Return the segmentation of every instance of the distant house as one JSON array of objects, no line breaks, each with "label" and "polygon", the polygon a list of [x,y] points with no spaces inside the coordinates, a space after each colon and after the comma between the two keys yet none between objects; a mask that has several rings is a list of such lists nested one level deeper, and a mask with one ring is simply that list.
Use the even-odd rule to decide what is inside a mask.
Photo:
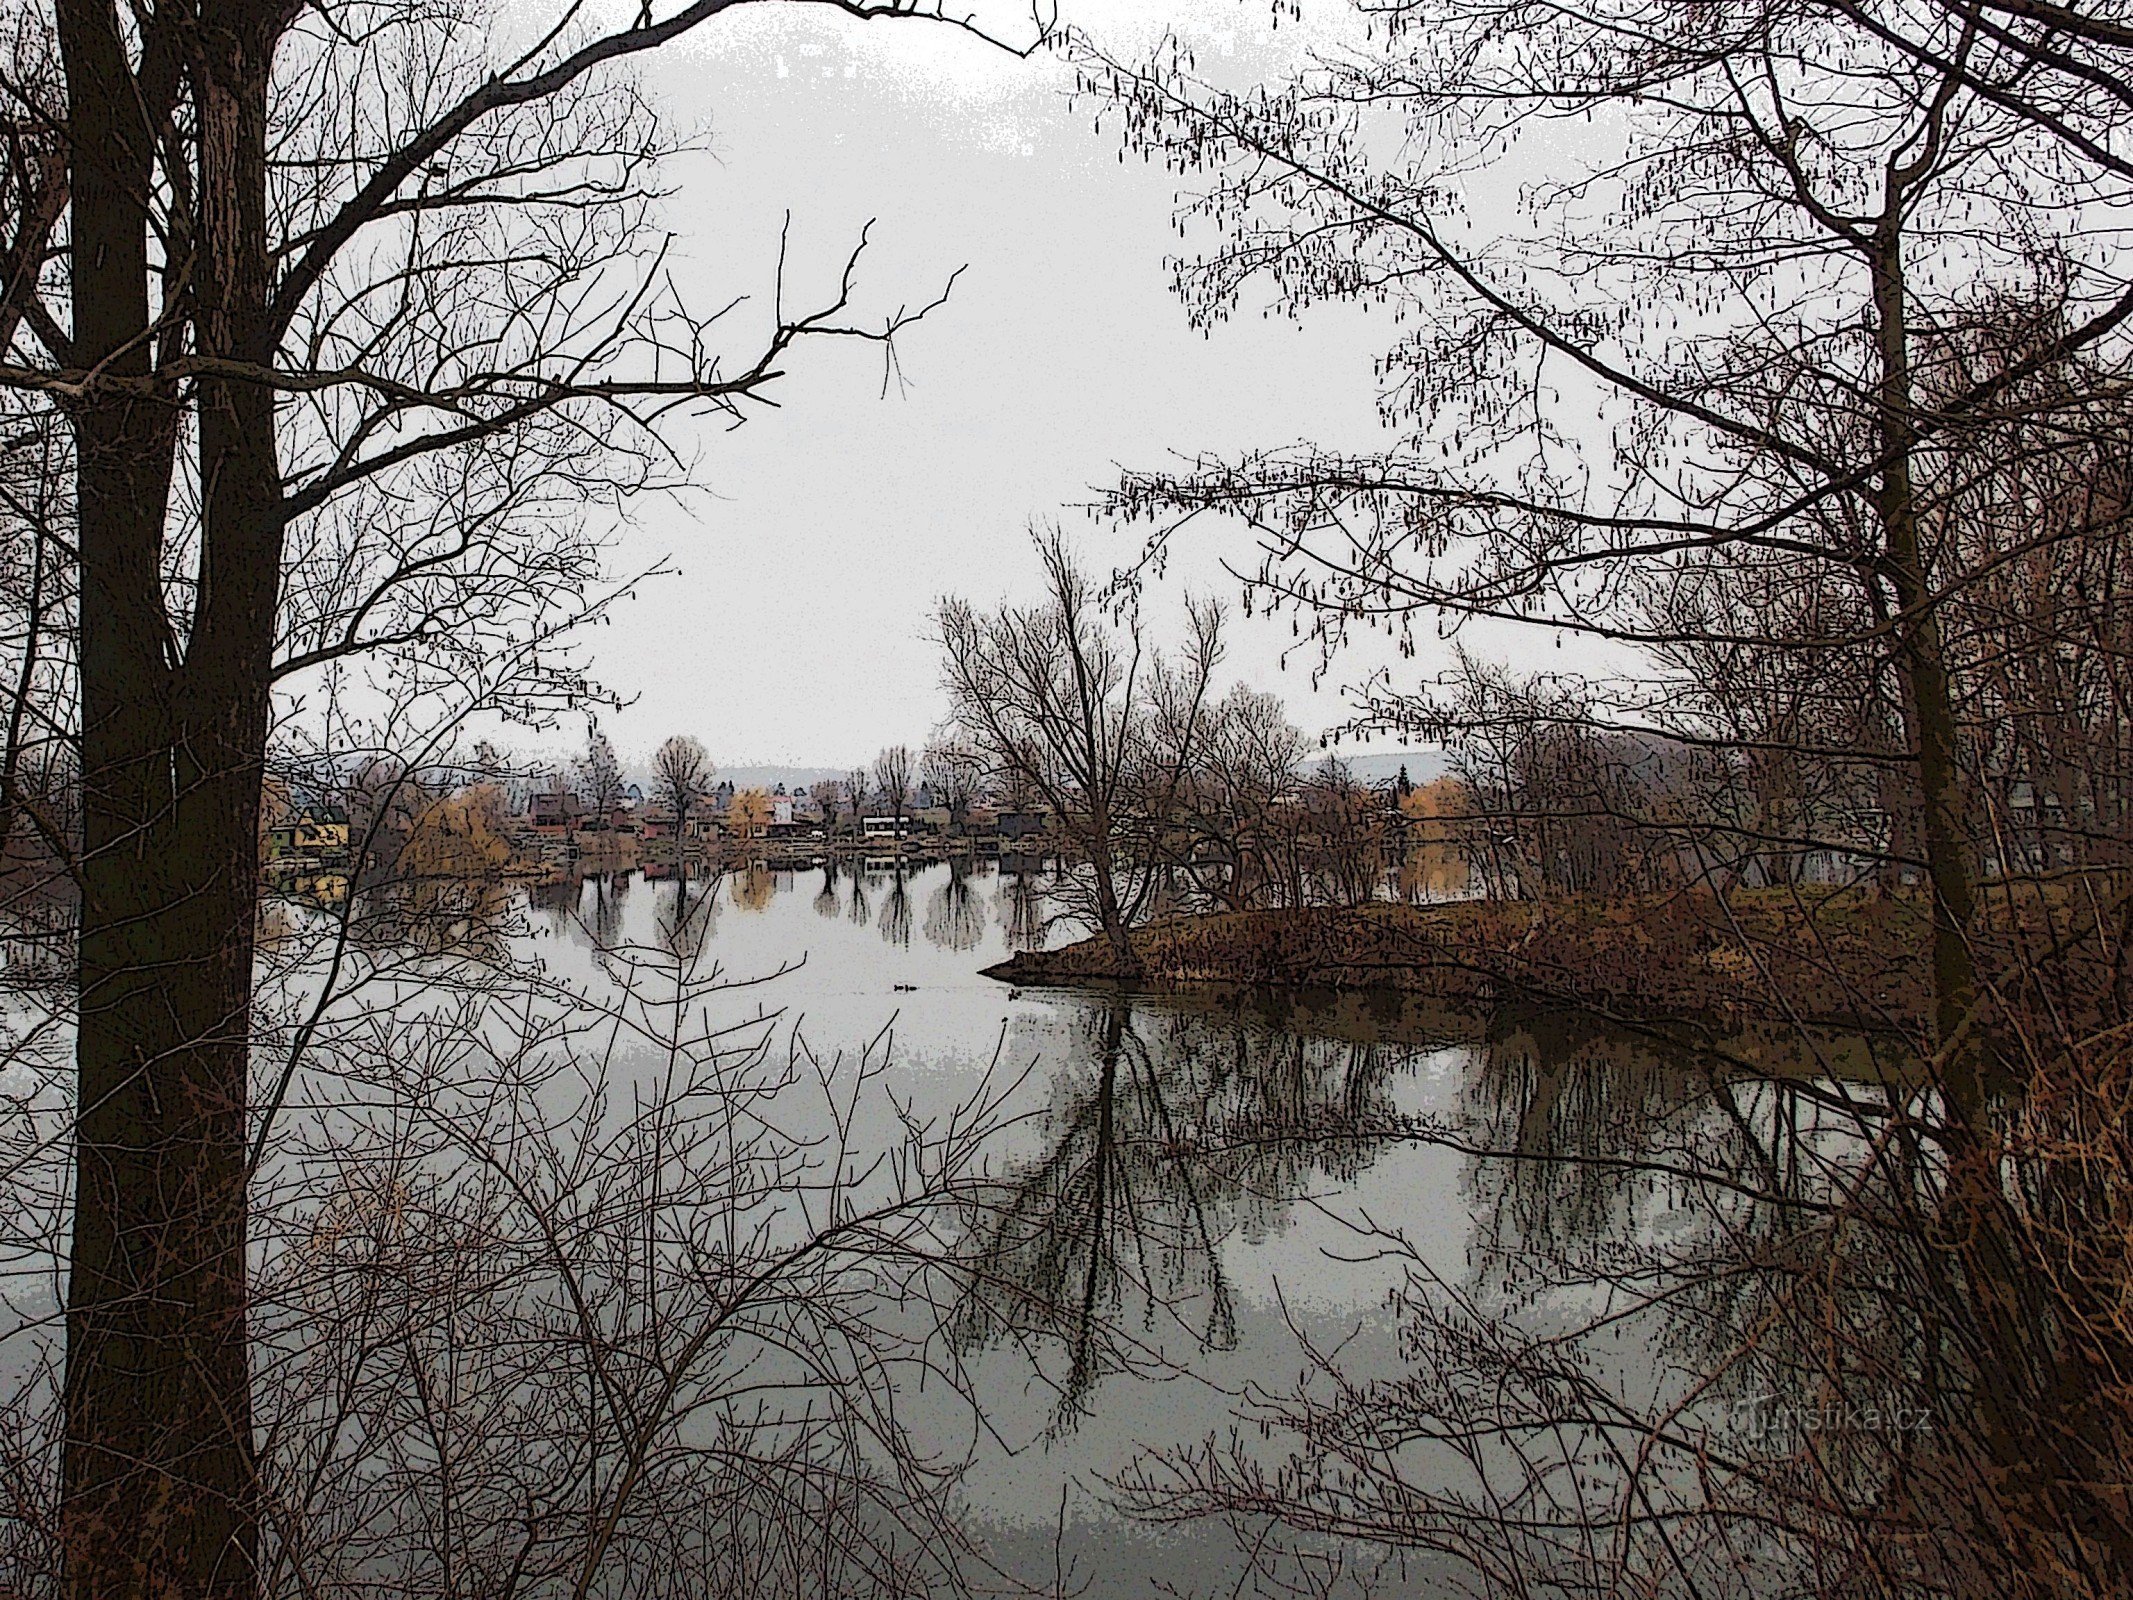
[{"label": "distant house", "polygon": [[671,806],[659,801],[649,801],[636,812],[638,832],[646,840],[672,839],[676,833],[676,813]]},{"label": "distant house", "polygon": [[685,827],[677,827],[677,815],[672,805],[663,799],[649,800],[633,812],[636,830],[646,842],[674,840],[678,836],[690,839],[711,839],[719,836],[720,828],[714,795],[698,795],[692,801]]},{"label": "distant house", "polygon": [[579,826],[582,815],[582,806],[577,794],[564,790],[551,790],[532,795],[529,806],[528,824],[537,835],[567,836]]},{"label": "distant house", "polygon": [[1046,813],[1038,811],[1002,809],[997,813],[997,833],[1002,840],[1017,840],[1039,836],[1046,833],[1049,819]]},{"label": "distant house", "polygon": [[321,807],[278,822],[266,830],[265,856],[268,862],[310,866],[340,866],[346,863],[350,841],[350,828],[346,814],[337,807]]}]

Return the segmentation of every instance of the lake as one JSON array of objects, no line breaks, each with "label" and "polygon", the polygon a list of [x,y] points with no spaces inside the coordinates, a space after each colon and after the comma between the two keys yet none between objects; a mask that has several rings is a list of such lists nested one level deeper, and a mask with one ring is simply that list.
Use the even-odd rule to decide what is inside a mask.
[{"label": "lake", "polygon": [[[1871,1554],[1871,1524],[1829,1520],[1825,1483],[1930,1482],[1986,1375],[1921,1350],[1971,1337],[1917,1202],[1934,1184],[1906,1062],[1875,1038],[1638,1027],[1522,1006],[1471,1015],[1390,993],[1019,991],[979,975],[1014,949],[1061,937],[1035,880],[983,867],[879,865],[679,881],[633,874],[527,887],[439,882],[267,908],[254,1103],[272,1127],[253,1185],[255,1404],[275,1507],[270,1584],[289,1593],[360,1583],[424,1595],[509,1567],[519,1594],[629,1593],[650,1562],[692,1561],[642,1593],[1372,1595],[1789,1592],[1783,1574]],[[27,1418],[49,1418],[65,1203],[66,1039],[57,1031],[18,1054],[7,1367],[26,1383]]]},{"label": "lake", "polygon": [[[911,872],[760,872],[726,877],[708,917],[703,956],[736,977],[788,970],[743,1003],[776,1008],[820,1050],[857,1050],[886,1034],[897,1094],[937,1108],[991,1076],[1020,1081],[994,1149],[995,1171],[1020,1188],[979,1244],[996,1291],[985,1307],[962,1306],[958,1334],[980,1426],[951,1403],[926,1420],[943,1434],[923,1443],[972,1455],[960,1487],[964,1511],[1006,1573],[1042,1589],[1144,1595],[1156,1579],[1202,1589],[1236,1565],[1228,1538],[1205,1531],[1154,1535],[1117,1518],[1109,1486],[1148,1451],[1227,1432],[1244,1391],[1303,1371],[1302,1337],[1395,1347],[1385,1302],[1402,1275],[1395,1265],[1338,1259],[1355,1215],[1404,1220],[1427,1235],[1433,1257],[1452,1267],[1468,1246],[1456,1157],[1355,1134],[1452,1107],[1460,1094],[1466,1049],[1351,1003],[1283,1017],[1246,1002],[1212,1005],[1009,988],[978,973],[1044,933],[1027,884],[982,868],[965,873],[937,863]],[[535,891],[533,948],[562,974],[593,982],[601,947],[656,937],[677,885],[638,878],[553,886]],[[1089,1327],[1006,1302],[1018,1296],[1086,1311]]]},{"label": "lake", "polygon": [[[1616,1471],[1605,1429],[1535,1414],[1513,1384],[1599,1384],[1625,1417],[1659,1407],[1701,1439],[1732,1435],[1772,1372],[1800,1361],[1775,1345],[1747,1361],[1713,1355],[1741,1309],[1706,1303],[1712,1239],[1765,1226],[1769,1207],[1743,1187],[1782,1151],[1788,1200],[1850,1168],[1858,1118],[1829,1108],[1827,1084],[1875,1080],[1874,1046],[1835,1040],[1766,1072],[1738,1052],[1542,1014],[1472,1018],[1389,995],[1131,995],[1008,988],[978,973],[1016,948],[1056,935],[1029,880],[936,864],[902,874],[882,868],[738,873],[689,889],[701,961],[727,981],[779,976],[721,997],[735,1024],[803,1038],[822,1059],[879,1062],[887,1101],[926,1115],[1003,1084],[982,1161],[970,1169],[984,1196],[941,1230],[960,1267],[953,1304],[927,1294],[882,1319],[927,1353],[896,1380],[899,1422],[927,1458],[956,1463],[953,1510],[972,1533],[965,1582],[1097,1595],[1280,1592],[1437,1594],[1475,1559],[1460,1537],[1413,1538],[1395,1555],[1377,1535],[1563,1503],[1564,1483]],[[534,889],[521,951],[573,984],[611,982],[614,948],[671,942],[678,885],[630,876]],[[1492,1384],[1515,1415],[1482,1447],[1450,1423]],[[1397,1438],[1358,1439],[1359,1406],[1405,1417]],[[841,1138],[894,1140],[890,1119],[860,1114]],[[1687,1469],[1670,1460],[1649,1469],[1664,1492],[1689,1494]],[[1535,1350],[1576,1353],[1571,1374],[1534,1375]]]}]

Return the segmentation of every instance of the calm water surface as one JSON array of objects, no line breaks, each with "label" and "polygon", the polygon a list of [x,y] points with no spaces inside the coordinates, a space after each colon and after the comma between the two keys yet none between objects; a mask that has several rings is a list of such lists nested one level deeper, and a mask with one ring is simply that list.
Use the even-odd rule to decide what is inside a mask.
[{"label": "calm water surface", "polygon": [[[1005,987],[980,970],[1043,938],[1043,906],[1025,879],[935,864],[914,870],[755,872],[724,877],[703,912],[703,956],[729,979],[777,978],[728,995],[736,1015],[770,1014],[825,1056],[887,1050],[894,1094],[920,1111],[945,1112],[989,1082],[1013,1082],[1012,1119],[987,1162],[998,1196],[961,1231],[975,1286],[948,1312],[943,1340],[978,1407],[921,1388],[899,1398],[905,1423],[928,1454],[971,1461],[961,1493],[993,1562],[1021,1585],[1096,1595],[1277,1592],[1246,1574],[1252,1519],[1152,1528],[1121,1516],[1117,1493],[1148,1454],[1212,1443],[1253,1452],[1255,1428],[1281,1396],[1330,1382],[1401,1382],[1419,1360],[1396,1300],[1419,1276],[1451,1291],[1482,1318],[1538,1327],[1586,1313],[1613,1263],[1697,1248],[1691,1221],[1675,1215],[1665,1168],[1679,1155],[1765,1161],[1771,1142],[1802,1139],[1801,1107],[1777,1078],[1740,1086],[1685,1068],[1671,1048],[1559,1021],[1450,1016],[1395,997],[1157,997]],[[630,876],[532,890],[528,954],[572,981],[599,982],[602,947],[657,941],[675,906],[674,882]],[[1415,1557],[1390,1566],[1332,1540],[1323,1546],[1325,1593],[1445,1593],[1442,1571]],[[1667,1334],[1646,1325],[1594,1346],[1633,1402],[1661,1391]],[[1426,1482],[1436,1469],[1424,1454],[1402,1468]],[[1802,1077],[1854,1070],[1821,1061]]]},{"label": "calm water surface", "polygon": [[[1461,1160],[1453,1154],[1367,1133],[1457,1107],[1473,1049],[1386,1002],[1345,1001],[1273,1011],[1263,1001],[1191,1002],[1009,987],[979,972],[1044,937],[1031,886],[1011,875],[930,865],[911,872],[834,870],[728,875],[709,909],[704,954],[731,978],[784,975],[734,997],[740,1009],[775,1009],[821,1053],[854,1052],[886,1033],[898,1096],[946,1108],[994,1074],[1019,1078],[1022,1119],[1002,1140],[995,1166],[1014,1196],[971,1240],[999,1291],[960,1308],[955,1330],[981,1402],[982,1431],[958,1407],[939,1407],[940,1450],[976,1447],[966,1501],[1002,1565],[1027,1582],[1142,1595],[1158,1579],[1204,1590],[1235,1560],[1228,1537],[1148,1533],[1116,1519],[1107,1488],[1145,1451],[1225,1435],[1246,1390],[1287,1388],[1306,1370],[1305,1340],[1344,1345],[1345,1364],[1392,1367],[1398,1352],[1384,1303],[1401,1270],[1358,1251],[1357,1221],[1403,1229],[1443,1271],[1460,1272],[1470,1244]],[[655,939],[679,892],[674,882],[628,876],[533,890],[534,954],[565,977],[595,979],[598,946]],[[1031,1315],[1035,1300],[1070,1308],[1064,1319]],[[924,1396],[909,1397],[921,1432],[932,1418]]]},{"label": "calm water surface", "polygon": [[[1827,1041],[1743,1066],[1729,1056],[1548,1015],[1462,1016],[1390,995],[1172,997],[1006,987],[980,971],[1047,937],[1044,901],[1029,879],[935,864],[901,873],[882,868],[738,873],[689,888],[702,964],[734,985],[709,1002],[716,1021],[807,1044],[823,1062],[888,1061],[879,1084],[917,1118],[938,1117],[1003,1084],[1002,1128],[984,1150],[982,1200],[950,1219],[955,1303],[888,1304],[882,1320],[957,1382],[914,1381],[893,1396],[897,1419],[930,1462],[964,1470],[959,1502],[988,1570],[967,1573],[972,1593],[1418,1595],[1453,1593],[1444,1568],[1361,1541],[1302,1542],[1318,1581],[1299,1591],[1263,1572],[1267,1519],[1136,1521],[1123,1510],[1152,1455],[1202,1448],[1279,1467],[1299,1449],[1282,1416],[1293,1394],[1312,1394],[1337,1431],[1385,1406],[1439,1418],[1506,1391],[1489,1355],[1499,1328],[1542,1340],[1609,1312],[1578,1337],[1576,1359],[1626,1417],[1665,1411],[1688,1441],[1748,1414],[1747,1442],[1783,1453],[1761,1405],[1812,1357],[1761,1337],[1760,1264],[1782,1263],[1791,1207],[1855,1162],[1858,1124],[1830,1111],[1898,1086],[1862,1040]],[[672,946],[679,884],[632,873],[526,889],[512,954],[572,986],[613,985],[617,949]],[[412,947],[386,916],[347,1026],[395,1052],[432,993],[434,942]],[[327,1074],[295,1090],[284,1121],[316,1124],[315,1150],[336,1154],[335,1120],[364,1115],[363,1097]],[[1434,1493],[1495,1464],[1433,1456],[1409,1440],[1385,1481]],[[1466,1320],[1433,1343],[1417,1284]],[[879,1108],[856,1142],[893,1148],[899,1124]],[[331,919],[289,901],[274,913],[284,928]],[[1341,1507],[1346,1487],[1318,1482],[1296,1492]],[[659,1063],[621,1059],[621,1074],[649,1081]],[[1623,1290],[1656,1310],[1615,1318]],[[23,1299],[25,1327],[57,1308]],[[1757,1395],[1712,1372],[1730,1362]],[[1583,1458],[1563,1481],[1599,1482]],[[1542,1453],[1562,1434],[1543,1414]]]}]

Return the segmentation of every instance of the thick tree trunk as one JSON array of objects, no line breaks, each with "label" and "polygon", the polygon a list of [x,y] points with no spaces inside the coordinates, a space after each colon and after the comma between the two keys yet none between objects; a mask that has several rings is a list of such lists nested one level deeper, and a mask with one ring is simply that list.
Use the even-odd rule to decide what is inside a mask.
[{"label": "thick tree trunk", "polygon": [[68,1592],[75,1597],[249,1595],[256,1528],[245,1318],[245,1116],[256,842],[244,794],[256,805],[257,763],[241,764],[220,727],[186,716],[175,723],[189,759],[172,763],[170,742],[120,748],[108,719],[88,785],[74,1237],[69,1288],[64,1526]]},{"label": "thick tree trunk", "polygon": [[1989,1459],[2009,1492],[2070,1548],[2108,1533],[2109,1517],[2095,1514],[2095,1484],[2111,1482],[2112,1457],[2095,1446],[2091,1376],[2068,1367],[2051,1308],[2020,1242],[2022,1230],[2004,1186],[1990,1095],[2003,1087],[1987,1029],[1973,1013],[1980,1001],[1973,943],[1974,871],[1964,825],[1966,801],[1949,671],[1920,536],[1910,468],[1915,443],[1899,209],[1892,199],[1873,264],[1875,309],[1882,367],[1881,438],[1884,462],[1879,501],[1887,568],[1899,607],[1896,643],[1920,778],[1919,826],[1932,909],[1933,1041],[1944,1105],[1939,1131],[1947,1162],[1942,1240],[1961,1277],[1946,1299],[1971,1319],[1958,1338],[1981,1368],[1977,1421]]},{"label": "thick tree trunk", "polygon": [[[200,394],[201,586],[182,644],[164,609],[161,568],[177,399],[153,388],[146,218],[149,172],[147,68],[136,78],[110,6],[70,0],[59,8],[73,122],[73,310],[81,357],[117,381],[78,408],[84,809],[74,1226],[68,1292],[61,1530],[69,1596],[249,1596],[254,1590],[257,1508],[246,1335],[246,1116],[257,876],[257,821],[280,566],[280,497],[270,392],[260,384],[207,383]],[[265,88],[274,22],[256,12],[205,7],[192,42],[200,206],[188,281],[201,353],[266,360]]]}]

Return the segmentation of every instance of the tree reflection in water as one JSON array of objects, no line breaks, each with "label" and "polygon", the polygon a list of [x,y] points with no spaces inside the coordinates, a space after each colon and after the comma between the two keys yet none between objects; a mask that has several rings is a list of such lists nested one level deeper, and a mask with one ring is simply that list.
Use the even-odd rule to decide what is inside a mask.
[{"label": "tree reflection in water", "polygon": [[1404,1359],[1395,1372],[1355,1372],[1330,1354],[1292,1395],[1246,1397],[1231,1436],[1146,1457],[1121,1486],[1127,1505],[1165,1521],[1211,1517],[1253,1530],[1261,1557],[1325,1536],[1452,1561],[1469,1591],[1493,1595],[1887,1595],[2001,1593],[1972,1570],[1995,1538],[1992,1489],[2004,1485],[1987,1425],[1997,1384],[1982,1310],[1938,1223],[1941,1170],[1925,1135],[1936,1108],[1861,1040],[1842,1061],[1811,1043],[1786,1059],[1744,1060],[1735,1044],[1686,1050],[1595,1025],[1531,1017],[1493,1024],[1452,1116],[1401,1135],[1461,1152],[1474,1233],[1463,1273],[1435,1266],[1403,1231],[1354,1222],[1358,1246],[1400,1264]]},{"label": "tree reflection in water", "polygon": [[597,874],[591,879],[592,903],[589,925],[594,944],[604,948],[614,945],[619,938],[625,901],[633,874],[625,871]]},{"label": "tree reflection in water", "polygon": [[719,880],[712,878],[692,889],[687,875],[677,877],[672,903],[661,911],[657,924],[657,945],[678,961],[692,962],[698,958],[707,939],[715,928],[718,914]]},{"label": "tree reflection in water", "polygon": [[777,888],[776,875],[767,867],[758,862],[734,869],[728,875],[731,901],[738,909],[759,913],[768,906]]},{"label": "tree reflection in water", "polygon": [[1228,1349],[1236,1339],[1236,1306],[1220,1249],[1230,1235],[1263,1236],[1295,1200],[1317,1188],[1352,1182],[1388,1140],[1413,1130],[1392,1102],[1388,1086],[1415,1053],[1407,1047],[1314,1039],[1274,1031],[1245,1018],[1139,1012],[1121,996],[1080,1019],[1074,1059],[1058,1076],[1045,1147],[974,1206],[968,1230],[971,1289],[954,1322],[955,1338],[965,1351],[994,1341],[1020,1345],[1040,1372],[1059,1367],[1046,1351],[1064,1353],[1054,1428],[1068,1426],[1087,1410],[1094,1385],[1108,1372],[1157,1370],[1182,1359],[1168,1336],[1182,1333],[1188,1350]]},{"label": "tree reflection in water", "polygon": [[986,910],[973,888],[963,862],[952,858],[948,861],[946,878],[930,895],[923,927],[925,938],[936,947],[962,952],[976,949],[985,933]]},{"label": "tree reflection in water", "polygon": [[911,945],[913,915],[905,872],[899,863],[891,878],[890,886],[884,898],[879,923],[879,930],[883,941],[901,948]]},{"label": "tree reflection in water", "polygon": [[510,941],[520,931],[521,921],[511,887],[499,879],[440,877],[379,878],[356,887],[332,912],[350,947],[389,957],[426,956],[501,963],[507,960]]},{"label": "tree reflection in water", "polygon": [[997,911],[1008,949],[1012,952],[1041,948],[1046,940],[1047,916],[1043,890],[1035,874],[1002,870],[996,895]]},{"label": "tree reflection in water", "polygon": [[839,912],[840,904],[837,888],[837,871],[834,857],[825,858],[822,884],[813,900],[813,908],[819,916],[825,919],[834,919]]},{"label": "tree reflection in water", "polygon": [[564,877],[548,881],[536,881],[527,885],[526,892],[530,907],[544,913],[551,932],[562,933],[576,920],[583,889],[582,879]]}]

